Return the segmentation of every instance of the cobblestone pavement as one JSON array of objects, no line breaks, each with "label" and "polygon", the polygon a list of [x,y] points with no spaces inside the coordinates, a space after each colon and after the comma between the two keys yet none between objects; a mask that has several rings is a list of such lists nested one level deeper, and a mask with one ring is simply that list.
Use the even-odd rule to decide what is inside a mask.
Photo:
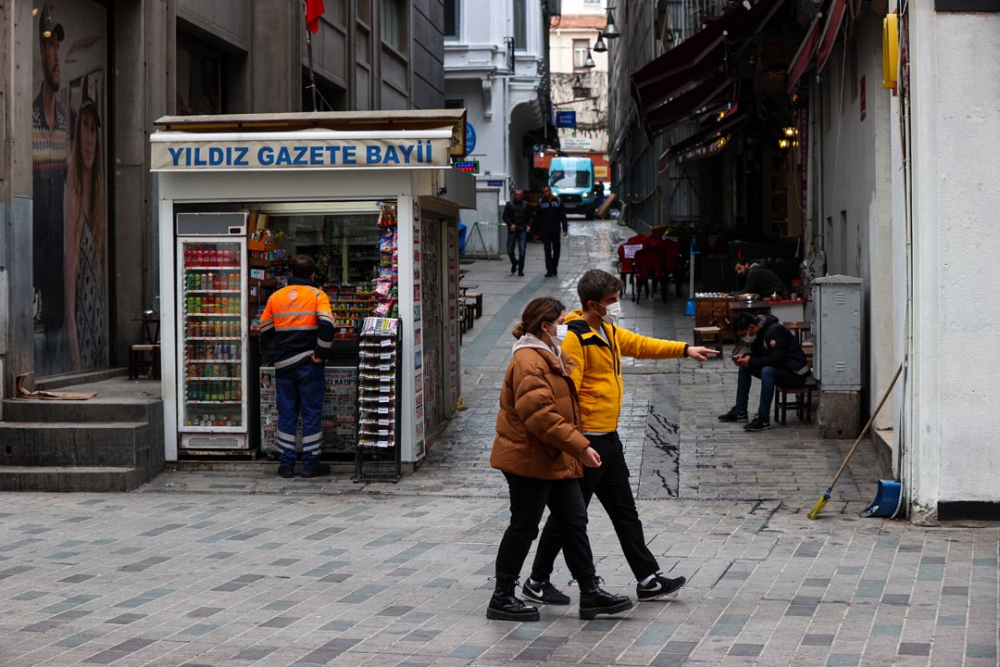
[{"label": "cobblestone pavement", "polygon": [[[469,408],[453,419],[421,468],[396,485],[354,485],[345,474],[328,480],[279,480],[269,464],[223,472],[167,472],[137,493],[125,495],[0,494],[0,667],[47,665],[187,666],[440,665],[997,665],[999,529],[988,527],[920,528],[900,522],[858,519],[857,512],[874,490],[873,457],[863,450],[818,522],[804,516],[834,473],[850,443],[817,440],[814,428],[794,421],[755,435],[715,420],[733,401],[736,371],[724,362],[663,361],[626,363],[627,396],[621,425],[648,541],[664,571],[691,579],[676,601],[643,603],[619,620],[580,621],[575,606],[544,608],[540,623],[512,624],[485,620],[495,550],[508,519],[502,477],[487,467],[498,388],[511,349],[510,327],[526,301],[536,294],[552,294],[575,306],[574,280],[589,266],[609,267],[612,248],[628,231],[606,223],[574,222],[558,279],[542,278],[540,247],[531,246],[527,276],[511,277],[505,262],[470,263],[468,281],[486,285],[485,314],[464,342],[463,397]],[[691,332],[681,299],[625,305],[623,325],[643,333],[686,340]],[[610,590],[633,594],[634,582],[603,510],[594,505],[589,530],[599,570]],[[565,569],[558,569],[553,580],[576,598]]]}]

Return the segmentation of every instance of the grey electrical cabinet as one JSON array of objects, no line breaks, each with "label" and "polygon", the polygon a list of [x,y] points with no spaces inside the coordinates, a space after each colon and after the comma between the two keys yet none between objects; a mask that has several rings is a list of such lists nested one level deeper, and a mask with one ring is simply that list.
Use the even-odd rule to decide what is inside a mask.
[{"label": "grey electrical cabinet", "polygon": [[863,280],[855,277],[836,275],[813,280],[815,314],[814,372],[824,391],[859,391],[862,386],[862,320]]}]

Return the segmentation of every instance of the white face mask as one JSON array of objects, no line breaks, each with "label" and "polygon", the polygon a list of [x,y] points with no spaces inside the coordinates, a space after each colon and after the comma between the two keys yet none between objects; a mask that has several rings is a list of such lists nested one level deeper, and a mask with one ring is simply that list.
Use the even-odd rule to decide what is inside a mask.
[{"label": "white face mask", "polygon": [[621,315],[621,302],[616,302],[605,306],[605,313],[601,319],[606,323],[613,325],[616,325]]},{"label": "white face mask", "polygon": [[752,344],[756,339],[756,335],[746,335],[742,337],[742,341],[747,344]]},{"label": "white face mask", "polygon": [[553,325],[557,331],[553,334],[549,334],[553,346],[557,347],[561,346],[565,339],[568,332],[568,325],[562,324],[564,325]]}]

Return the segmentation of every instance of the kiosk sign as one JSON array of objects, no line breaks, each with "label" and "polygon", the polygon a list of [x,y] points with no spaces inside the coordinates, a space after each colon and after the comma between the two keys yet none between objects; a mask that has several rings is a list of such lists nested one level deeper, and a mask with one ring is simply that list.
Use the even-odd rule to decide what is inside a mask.
[{"label": "kiosk sign", "polygon": [[414,139],[376,138],[353,139],[349,138],[306,137],[275,140],[241,140],[236,138],[216,141],[164,138],[155,135],[151,147],[151,163],[153,172],[198,170],[223,171],[259,171],[308,169],[405,168],[450,167],[449,138]]}]

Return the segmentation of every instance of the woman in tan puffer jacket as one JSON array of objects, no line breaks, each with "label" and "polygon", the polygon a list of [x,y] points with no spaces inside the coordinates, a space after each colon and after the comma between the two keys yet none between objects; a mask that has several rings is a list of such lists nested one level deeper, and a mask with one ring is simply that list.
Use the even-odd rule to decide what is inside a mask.
[{"label": "woman in tan puffer jacket", "polygon": [[[595,572],[592,553],[586,532],[587,512],[579,482],[584,466],[600,467],[600,458],[580,431],[581,419],[576,389],[570,377],[572,361],[559,347],[566,334],[564,306],[554,298],[542,297],[530,301],[513,333],[517,340],[502,388],[491,465],[503,472],[509,485],[511,520],[500,545],[496,563],[496,588],[487,610],[487,618],[498,620],[527,621],[539,619],[538,610],[515,597],[518,576],[535,537],[546,505],[558,520],[566,561],[581,590],[580,617],[587,619],[628,610],[632,605],[628,597],[614,596],[600,589]],[[551,583],[528,581],[522,590],[526,598],[545,604],[570,604],[567,595],[554,596]]]}]

